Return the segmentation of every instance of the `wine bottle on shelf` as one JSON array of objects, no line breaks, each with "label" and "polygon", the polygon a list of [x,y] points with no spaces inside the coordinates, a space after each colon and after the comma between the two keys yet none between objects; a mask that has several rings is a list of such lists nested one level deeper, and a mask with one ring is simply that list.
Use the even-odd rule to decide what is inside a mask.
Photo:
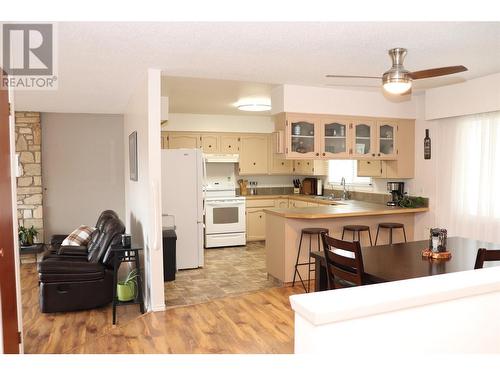
[{"label": "wine bottle on shelf", "polygon": [[429,136],[429,129],[426,129],[426,134],[424,140],[424,159],[429,160],[427,159],[431,159],[431,140]]}]

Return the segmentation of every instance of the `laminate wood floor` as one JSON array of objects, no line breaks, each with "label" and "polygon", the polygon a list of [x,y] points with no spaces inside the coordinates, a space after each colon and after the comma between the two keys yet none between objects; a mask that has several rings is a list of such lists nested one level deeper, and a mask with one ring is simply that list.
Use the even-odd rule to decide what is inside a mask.
[{"label": "laminate wood floor", "polygon": [[136,305],[119,307],[118,314],[118,325],[113,327],[111,323],[111,306],[80,312],[49,314],[40,313],[38,303],[38,285],[35,264],[23,264],[21,268],[22,272],[22,284],[24,343],[26,353],[179,353],[293,353],[293,342],[294,320],[288,297],[293,294],[304,293],[301,287],[285,287],[273,288],[241,295],[221,298],[209,302],[188,306],[171,308],[163,312],[148,313],[141,316]]}]

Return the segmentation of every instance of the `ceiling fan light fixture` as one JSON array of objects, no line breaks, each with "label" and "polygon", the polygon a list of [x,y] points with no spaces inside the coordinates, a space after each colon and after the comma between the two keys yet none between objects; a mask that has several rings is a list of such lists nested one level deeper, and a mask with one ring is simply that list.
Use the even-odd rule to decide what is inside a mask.
[{"label": "ceiling fan light fixture", "polygon": [[389,93],[398,95],[407,92],[412,86],[412,80],[410,76],[408,71],[401,66],[394,66],[382,76],[382,81],[384,90]]},{"label": "ceiling fan light fixture", "polygon": [[383,86],[384,90],[389,93],[399,95],[397,94],[402,94],[408,91],[412,87],[412,83],[411,80],[409,81],[389,81],[384,83]]}]

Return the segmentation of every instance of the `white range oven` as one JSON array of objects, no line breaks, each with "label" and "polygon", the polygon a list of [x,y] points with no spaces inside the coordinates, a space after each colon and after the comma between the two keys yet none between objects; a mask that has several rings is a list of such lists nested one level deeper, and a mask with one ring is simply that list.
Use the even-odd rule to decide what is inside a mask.
[{"label": "white range oven", "polygon": [[246,245],[245,198],[243,197],[236,197],[235,192],[235,187],[233,183],[227,183],[223,184],[216,183],[206,186],[205,207],[205,248]]}]

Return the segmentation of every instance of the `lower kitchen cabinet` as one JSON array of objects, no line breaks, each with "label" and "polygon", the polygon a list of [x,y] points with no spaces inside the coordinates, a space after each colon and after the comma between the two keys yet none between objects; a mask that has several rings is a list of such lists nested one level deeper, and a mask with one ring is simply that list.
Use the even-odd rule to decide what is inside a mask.
[{"label": "lower kitchen cabinet", "polygon": [[291,200],[290,203],[290,207],[298,208],[307,207],[308,207],[308,202],[299,200]]},{"label": "lower kitchen cabinet", "polygon": [[288,208],[289,206],[289,200],[287,199],[278,199],[276,200],[275,201],[275,208]]},{"label": "lower kitchen cabinet", "polygon": [[255,208],[253,209],[247,209],[246,217],[246,221],[247,233],[246,232],[247,241],[254,241],[265,240],[265,214],[263,209]]}]

